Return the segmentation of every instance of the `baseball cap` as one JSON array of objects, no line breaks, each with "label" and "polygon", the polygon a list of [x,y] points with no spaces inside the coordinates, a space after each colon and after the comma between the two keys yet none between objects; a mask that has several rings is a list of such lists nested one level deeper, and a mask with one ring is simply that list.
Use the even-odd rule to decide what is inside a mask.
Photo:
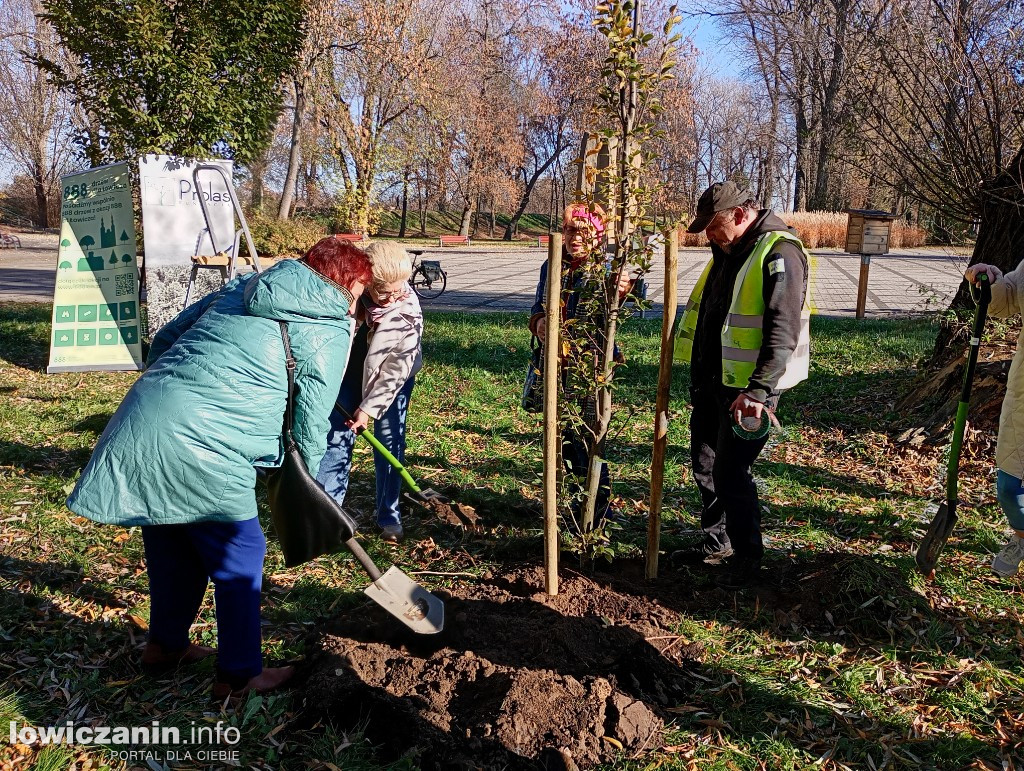
[{"label": "baseball cap", "polygon": [[703,193],[698,201],[696,213],[694,218],[687,228],[688,233],[699,233],[705,230],[712,220],[716,213],[739,206],[754,198],[753,194],[746,188],[742,187],[731,181],[714,183]]}]

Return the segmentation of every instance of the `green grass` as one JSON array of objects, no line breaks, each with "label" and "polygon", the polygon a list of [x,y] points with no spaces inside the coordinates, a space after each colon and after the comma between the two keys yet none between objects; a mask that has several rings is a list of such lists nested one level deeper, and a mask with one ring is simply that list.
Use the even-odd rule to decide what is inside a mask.
[{"label": "green grass", "polygon": [[[831,623],[810,624],[797,613],[784,617],[755,603],[704,604],[699,613],[679,613],[678,633],[704,648],[693,695],[668,730],[668,749],[614,764],[616,768],[735,769],[869,768],[997,768],[1022,754],[1024,603],[1020,580],[996,581],[985,568],[1005,529],[992,495],[991,452],[980,445],[964,465],[965,507],[935,584],[926,584],[913,569],[912,549],[924,528],[918,517],[939,478],[938,451],[900,447],[895,441],[895,399],[912,383],[914,366],[934,340],[935,326],[928,320],[857,322],[815,318],[812,378],[782,400],[784,439],[771,445],[758,464],[773,565],[837,557]],[[298,718],[301,693],[255,698],[226,715],[208,701],[209,666],[176,682],[144,679],[134,662],[149,612],[139,535],[73,518],[63,506],[64,496],[135,375],[120,373],[45,374],[50,307],[9,304],[0,308],[0,681],[0,718],[45,726],[77,715],[136,726],[154,718],[186,729],[192,721],[221,720],[242,730],[242,765],[278,768],[379,768],[373,746],[342,727],[302,725]],[[433,547],[413,539],[397,550],[367,536],[368,551],[407,570],[484,572],[512,559],[539,559],[540,421],[516,408],[529,346],[523,315],[436,314],[428,316],[424,356],[410,415],[408,459],[423,481],[477,507],[489,525],[482,536],[468,541],[431,532]],[[276,543],[269,543],[264,609],[267,660],[303,658],[311,633],[334,613],[358,603],[363,577],[346,557],[322,559],[300,570],[285,570]],[[647,496],[660,321],[630,321],[620,340],[628,361],[620,376],[617,436],[610,455],[618,504],[628,513],[640,511]],[[663,545],[670,552],[698,525],[696,492],[683,478],[689,467],[685,367],[674,372]],[[352,502],[358,510],[372,507],[372,461],[361,447],[353,474]],[[621,556],[640,555],[645,531],[637,518],[617,533],[614,551]],[[36,768],[67,767],[71,759],[60,747],[35,754]],[[214,643],[211,596],[196,627],[199,641]],[[109,761],[105,753],[88,750],[94,769]],[[423,581],[441,588],[456,579],[439,575]],[[22,756],[0,744],[0,763]]]}]

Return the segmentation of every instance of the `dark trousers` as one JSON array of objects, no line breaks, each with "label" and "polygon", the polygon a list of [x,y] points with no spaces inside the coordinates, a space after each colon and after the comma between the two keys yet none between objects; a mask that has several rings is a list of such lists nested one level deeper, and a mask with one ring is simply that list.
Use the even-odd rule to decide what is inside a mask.
[{"label": "dark trousers", "polygon": [[[761,530],[761,512],[756,485],[751,472],[752,465],[767,442],[768,436],[753,440],[738,437],[733,430],[729,407],[740,391],[732,389],[717,388],[691,391],[692,412],[690,425],[692,470],[702,501],[701,527],[705,534],[705,545],[716,549],[732,548],[738,558],[759,560],[764,552]],[[768,401],[774,409],[777,397]]]},{"label": "dark trousers", "polygon": [[[582,527],[582,517],[583,503],[579,496],[585,495],[585,487],[589,464],[587,445],[577,429],[567,426],[562,435],[562,455],[564,463],[569,467],[566,481],[570,493],[577,498],[572,507],[577,526]],[[610,473],[606,462],[602,462],[595,511],[594,527],[598,527],[602,525],[607,512],[611,493]]]},{"label": "dark trousers", "polygon": [[143,526],[142,530],[150,585],[151,606],[149,639],[169,651],[183,650],[189,643],[189,631],[199,611],[209,580],[214,581],[218,642],[217,667],[219,680],[237,688],[262,671],[262,656],[260,614],[261,589],[266,540],[257,518],[237,522],[211,521],[183,524]]}]

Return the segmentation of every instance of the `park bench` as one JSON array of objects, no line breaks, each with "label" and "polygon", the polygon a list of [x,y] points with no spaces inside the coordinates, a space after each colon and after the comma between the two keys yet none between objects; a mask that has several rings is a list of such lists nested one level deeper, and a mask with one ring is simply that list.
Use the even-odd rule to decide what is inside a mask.
[{"label": "park bench", "polygon": [[366,237],[358,234],[352,233],[341,233],[334,236],[340,239],[346,240],[354,244],[358,244],[366,240]]},{"label": "park bench", "polygon": [[469,236],[455,235],[441,235],[439,238],[439,246],[443,247],[450,245],[463,245],[470,246],[471,244]]},{"label": "park bench", "polygon": [[537,247],[545,247],[549,245],[550,239],[550,234],[545,234],[537,236]]},{"label": "park bench", "polygon": [[21,243],[18,237],[8,233],[0,233],[0,248],[21,248]]}]

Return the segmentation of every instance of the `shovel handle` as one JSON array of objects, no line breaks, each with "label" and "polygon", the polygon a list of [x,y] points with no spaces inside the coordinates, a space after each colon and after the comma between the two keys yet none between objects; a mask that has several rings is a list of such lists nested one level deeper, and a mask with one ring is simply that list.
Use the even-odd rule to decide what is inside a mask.
[{"label": "shovel handle", "polygon": [[947,471],[947,503],[951,508],[956,506],[958,495],[958,475],[959,463],[968,415],[970,397],[976,365],[979,357],[981,338],[984,332],[988,308],[991,298],[991,285],[987,273],[979,273],[977,277],[979,292],[979,299],[972,328],[960,399],[955,420]]},{"label": "shovel handle", "polygon": [[354,537],[345,542],[345,546],[355,557],[369,576],[372,582],[377,582],[383,575],[369,556]]},{"label": "shovel handle", "polygon": [[[358,433],[364,439],[378,452],[388,461],[390,465],[398,471],[400,475],[413,492],[418,494],[422,491],[409,473],[393,454],[389,452],[377,438],[370,432],[365,429],[360,429]],[[353,417],[349,411],[336,402],[335,407],[349,420],[353,420]]]}]

